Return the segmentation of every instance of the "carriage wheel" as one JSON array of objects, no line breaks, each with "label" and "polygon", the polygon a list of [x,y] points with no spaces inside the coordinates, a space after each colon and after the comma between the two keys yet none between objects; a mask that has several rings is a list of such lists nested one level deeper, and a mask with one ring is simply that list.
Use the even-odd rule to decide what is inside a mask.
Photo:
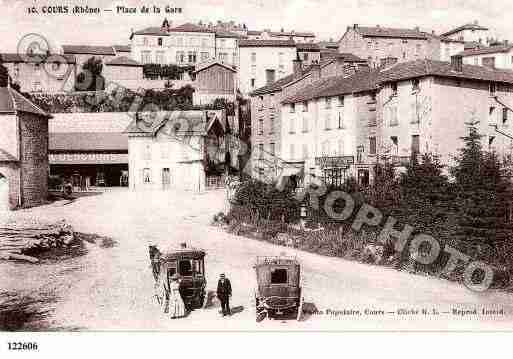
[{"label": "carriage wheel", "polygon": [[299,321],[301,321],[302,313],[303,315],[303,310],[304,298],[302,297],[300,297],[300,302],[297,308],[297,316],[296,320]]}]

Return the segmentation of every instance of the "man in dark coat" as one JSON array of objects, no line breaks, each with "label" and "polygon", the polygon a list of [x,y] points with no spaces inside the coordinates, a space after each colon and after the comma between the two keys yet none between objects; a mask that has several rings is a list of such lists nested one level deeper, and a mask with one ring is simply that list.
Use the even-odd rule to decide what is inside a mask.
[{"label": "man in dark coat", "polygon": [[231,310],[229,304],[229,299],[232,294],[232,290],[230,281],[225,276],[225,274],[221,274],[218,282],[217,291],[217,296],[221,302],[222,310],[222,316],[231,315]]}]

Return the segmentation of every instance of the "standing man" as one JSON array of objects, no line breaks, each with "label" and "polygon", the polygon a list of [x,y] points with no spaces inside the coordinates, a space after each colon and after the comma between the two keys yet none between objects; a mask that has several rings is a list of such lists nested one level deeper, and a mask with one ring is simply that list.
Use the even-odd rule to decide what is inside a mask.
[{"label": "standing man", "polygon": [[217,288],[217,296],[221,302],[222,309],[222,313],[223,317],[227,315],[231,315],[231,310],[229,304],[229,299],[232,294],[232,290],[230,281],[226,278],[224,272],[220,277]]}]

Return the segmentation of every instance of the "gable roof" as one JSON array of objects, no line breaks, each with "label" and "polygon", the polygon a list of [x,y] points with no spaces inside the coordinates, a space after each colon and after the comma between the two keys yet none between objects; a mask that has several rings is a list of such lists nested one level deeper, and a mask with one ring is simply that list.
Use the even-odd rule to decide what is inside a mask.
[{"label": "gable roof", "polygon": [[451,63],[428,59],[405,62],[398,63],[386,70],[382,70],[379,76],[379,82],[382,83],[401,80],[405,80],[419,77],[430,76],[457,78],[496,82],[513,84],[513,71],[505,70],[492,69],[483,66],[467,65],[462,65],[462,72],[457,72],[452,69]]},{"label": "gable roof", "polygon": [[352,28],[363,37],[382,37],[393,38],[416,39],[426,39],[428,38],[426,33],[416,29],[396,28],[383,27],[379,26],[371,27],[361,26],[357,26]]},{"label": "gable roof", "polygon": [[214,33],[215,31],[209,29],[203,26],[194,24],[192,23],[186,23],[169,29],[169,32],[191,32],[210,33]]},{"label": "gable roof", "polygon": [[295,47],[296,43],[292,40],[260,40],[244,39],[239,41],[239,47]]},{"label": "gable roof", "polygon": [[312,32],[297,32],[293,31],[287,32],[283,32],[279,31],[281,32],[270,32],[270,35],[273,36],[284,36],[291,37],[289,36],[295,37],[293,36],[302,37],[315,37],[315,34]]},{"label": "gable roof", "polygon": [[215,29],[215,31],[216,37],[223,38],[240,38],[241,36],[239,34],[229,31],[222,29]]},{"label": "gable roof", "polygon": [[464,50],[463,52],[459,53],[459,55],[464,56],[481,55],[485,54],[504,53],[511,51],[513,49],[513,45],[507,45],[509,46],[501,45],[500,46],[478,47]]},{"label": "gable roof", "polygon": [[49,57],[36,55],[32,56],[23,56],[17,53],[0,53],[0,62],[7,63],[38,63],[42,61],[44,63],[48,61],[51,62],[62,62],[62,60],[69,64],[75,64],[76,60],[75,56],[70,54],[54,54]]},{"label": "gable roof", "polygon": [[448,36],[461,31],[466,30],[489,30],[488,28],[478,25],[480,24],[472,23],[468,23],[453,29],[442,34],[440,35],[443,36]]},{"label": "gable roof", "polygon": [[126,56],[118,56],[120,57],[116,57],[107,63],[107,65],[114,66],[123,66],[142,67],[143,65],[136,61]]},{"label": "gable roof", "polygon": [[19,93],[15,90],[9,87],[2,87],[0,90],[0,113],[10,113],[14,114],[18,112],[22,112],[34,114],[40,116],[47,118],[52,118],[52,116],[41,109]]},{"label": "gable roof", "polygon": [[18,162],[18,159],[6,151],[1,148],[0,149],[0,162]]},{"label": "gable roof", "polygon": [[197,73],[207,69],[215,65],[217,65],[227,69],[233,72],[237,72],[234,68],[229,65],[222,62],[214,59],[215,60],[211,60],[205,61],[196,65],[195,71],[193,71],[193,73]]},{"label": "gable roof", "polygon": [[64,54],[80,54],[103,55],[108,55],[115,56],[115,51],[112,46],[101,46],[79,45],[62,45],[62,47]]},{"label": "gable roof", "polygon": [[206,134],[207,122],[206,111],[196,110],[191,110],[187,111],[170,111],[148,112],[136,113],[135,117],[124,131],[129,134],[138,134],[154,136],[162,126],[169,122],[177,124],[179,132],[187,131],[191,131],[196,134]]},{"label": "gable roof", "polygon": [[256,96],[274,92],[279,91],[281,90],[283,86],[293,81],[295,78],[294,74],[290,74],[272,83],[257,89],[250,93],[250,96]]},{"label": "gable roof", "polygon": [[133,35],[147,35],[166,36],[170,36],[167,31],[162,30],[162,28],[160,27],[148,27],[141,30],[139,30],[131,34],[130,39],[131,39]]}]

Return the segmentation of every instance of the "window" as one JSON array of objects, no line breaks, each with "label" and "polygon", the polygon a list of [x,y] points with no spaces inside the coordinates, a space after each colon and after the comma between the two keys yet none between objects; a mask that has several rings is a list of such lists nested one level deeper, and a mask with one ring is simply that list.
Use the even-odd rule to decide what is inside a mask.
[{"label": "window", "polygon": [[303,61],[306,61],[304,62],[308,61],[309,55],[308,57],[308,53],[303,53]]},{"label": "window", "polygon": [[508,110],[505,106],[502,110],[502,122],[504,126],[507,122],[508,118]]},{"label": "window", "polygon": [[302,147],[302,159],[305,160],[308,158],[308,146],[307,144],[303,144]]},{"label": "window", "polygon": [[160,36],[158,39],[158,46],[163,46],[163,40]]},{"label": "window", "polygon": [[181,276],[192,276],[192,265],[191,260],[180,260],[179,263],[179,267],[178,271]]},{"label": "window", "polygon": [[225,48],[226,46],[226,41],[225,39],[221,39],[220,42],[220,48]]},{"label": "window", "polygon": [[274,83],[276,79],[276,71],[273,69],[267,69],[265,70],[266,76],[266,83],[269,84]]},{"label": "window", "polygon": [[477,57],[475,58],[474,59],[474,65],[479,65],[479,58]]},{"label": "window", "polygon": [[254,62],[252,63],[256,62],[256,53],[254,52],[252,53],[251,54],[251,62]]},{"label": "window", "polygon": [[259,135],[263,135],[263,118],[260,118],[258,124],[258,133]]},{"label": "window", "polygon": [[163,64],[165,63],[164,56],[164,52],[162,51],[157,51],[156,56],[156,63],[159,64]]},{"label": "window", "polygon": [[421,44],[417,44],[415,48],[415,56],[419,56],[421,52],[422,45]]},{"label": "window", "polygon": [[398,151],[398,147],[399,149],[398,142],[398,137],[396,136],[391,136],[390,138],[393,145],[394,145],[395,148],[395,152],[397,155]]},{"label": "window", "polygon": [[295,133],[294,122],[295,122],[293,118],[291,118],[289,124],[290,125],[289,130],[290,133]]},{"label": "window", "polygon": [[344,127],[344,119],[343,112],[339,112],[338,115],[338,127],[339,129],[343,129]]},{"label": "window", "polygon": [[368,41],[367,43],[367,47],[368,49],[372,49],[372,41]]},{"label": "window", "polygon": [[271,284],[286,284],[287,282],[287,270],[285,269],[274,269],[272,270],[271,271]]},{"label": "window", "polygon": [[269,117],[270,122],[269,127],[270,127],[269,132],[269,134],[273,134],[274,132],[275,122],[275,118],[273,114],[272,113]]},{"label": "window", "polygon": [[395,107],[389,107],[389,125],[390,127],[394,126],[398,126],[397,107],[393,106]]},{"label": "window", "polygon": [[294,144],[290,144],[290,145],[289,149],[290,159],[295,159],[295,148]]},{"label": "window", "polygon": [[419,153],[420,153],[420,142],[419,135],[412,135],[411,152],[411,153],[415,155]]},{"label": "window", "polygon": [[303,107],[302,111],[304,112],[308,112],[308,103],[309,102],[305,101],[302,103]]},{"label": "window", "polygon": [[329,113],[327,113],[325,119],[325,130],[330,130],[331,128],[331,114]]},{"label": "window", "polygon": [[391,92],[392,92],[391,96],[397,96],[398,92],[398,87],[397,83],[393,83],[389,86],[391,86]]},{"label": "window", "polygon": [[275,156],[276,152],[275,151],[275,143],[271,142],[270,145],[270,154],[273,156]]},{"label": "window", "polygon": [[411,81],[412,85],[412,92],[416,92],[419,91],[420,87],[420,83],[419,79],[414,79]]},{"label": "window", "polygon": [[191,63],[196,63],[197,57],[196,52],[192,51],[189,51],[188,54],[188,62]]},{"label": "window", "polygon": [[233,59],[232,64],[236,64],[237,62],[237,53],[233,52],[235,53],[232,53],[232,57]]},{"label": "window", "polygon": [[259,159],[263,159],[264,157],[264,146],[263,144],[259,144],[258,146],[259,150]]},{"label": "window", "polygon": [[143,40],[143,46],[149,46],[149,39],[146,37],[144,37]]},{"label": "window", "polygon": [[256,65],[251,65],[251,74],[254,76],[256,76]]},{"label": "window", "polygon": [[304,133],[308,132],[308,119],[309,118],[303,117],[302,122],[302,132]]},{"label": "window", "polygon": [[490,96],[496,96],[496,84],[492,82],[489,85],[489,90]]},{"label": "window", "polygon": [[376,153],[377,146],[376,145],[376,137],[369,137],[369,152],[371,155],[375,155]]},{"label": "window", "polygon": [[228,53],[220,52],[219,55],[219,60],[222,62],[227,62],[228,58]]},{"label": "window", "polygon": [[185,61],[185,52],[183,51],[177,51],[176,54],[176,62],[179,63],[184,63]]},{"label": "window", "polygon": [[338,106],[340,107],[344,106],[344,98],[345,100],[344,96],[338,96]]},{"label": "window", "polygon": [[250,85],[253,89],[255,86],[255,78],[252,78],[250,81]]},{"label": "window", "polygon": [[258,173],[259,179],[263,180],[264,176],[264,168],[258,168]]},{"label": "window", "polygon": [[144,150],[144,154],[143,156],[144,160],[151,160],[151,147],[149,144],[145,146]]},{"label": "window", "polygon": [[295,103],[291,103],[290,106],[290,113],[295,113]]},{"label": "window", "polygon": [[325,107],[326,109],[330,109],[331,107],[331,99],[330,97],[326,97],[325,100]]},{"label": "window", "polygon": [[406,53],[404,50],[402,54],[403,59],[406,59]]},{"label": "window", "polygon": [[201,61],[203,62],[208,60],[209,58],[209,53],[207,52],[201,52]]},{"label": "window", "polygon": [[145,183],[146,184],[151,183],[151,175],[150,168],[144,168],[143,171],[143,183]]}]

